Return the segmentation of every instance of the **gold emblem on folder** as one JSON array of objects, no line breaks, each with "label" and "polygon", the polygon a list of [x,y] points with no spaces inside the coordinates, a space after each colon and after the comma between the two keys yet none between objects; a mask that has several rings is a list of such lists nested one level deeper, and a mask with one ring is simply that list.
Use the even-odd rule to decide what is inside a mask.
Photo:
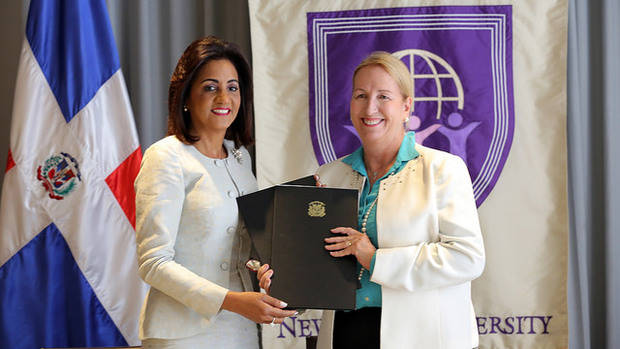
[{"label": "gold emblem on folder", "polygon": [[311,217],[324,217],[326,214],[326,208],[324,203],[320,201],[313,201],[308,204],[308,215]]}]

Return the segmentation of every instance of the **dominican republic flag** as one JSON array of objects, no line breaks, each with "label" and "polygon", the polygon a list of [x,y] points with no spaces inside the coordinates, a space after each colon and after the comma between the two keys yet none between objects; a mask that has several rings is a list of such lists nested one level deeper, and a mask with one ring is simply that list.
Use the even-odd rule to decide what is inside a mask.
[{"label": "dominican republic flag", "polygon": [[139,344],[137,333],[139,313],[146,287],[138,277],[134,234],[135,215],[133,181],[139,169],[141,154],[132,113],[104,0],[31,0],[15,92],[10,147],[2,191],[0,214],[0,348],[80,347],[134,345]]}]

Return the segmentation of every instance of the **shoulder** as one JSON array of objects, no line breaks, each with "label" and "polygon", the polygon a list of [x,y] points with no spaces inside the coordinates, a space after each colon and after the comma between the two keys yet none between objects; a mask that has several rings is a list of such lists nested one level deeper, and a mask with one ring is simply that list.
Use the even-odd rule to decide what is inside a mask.
[{"label": "shoulder", "polygon": [[447,152],[431,148],[416,144],[416,149],[420,155],[424,167],[429,174],[434,177],[436,181],[441,182],[458,179],[470,181],[470,175],[466,164],[460,157]]},{"label": "shoulder", "polygon": [[184,144],[175,136],[168,136],[151,145],[144,153],[142,160],[141,168],[151,170],[164,169],[171,170],[174,168],[180,167],[182,155],[187,152],[188,145]]},{"label": "shoulder", "polygon": [[181,179],[183,171],[179,154],[184,144],[178,140],[175,136],[170,136],[162,139],[151,145],[144,153],[140,167],[140,170],[134,182],[136,189],[144,193],[149,192],[153,192],[165,183],[173,183],[173,186],[180,185],[184,182]]},{"label": "shoulder", "polygon": [[416,151],[420,154],[421,158],[425,164],[435,167],[450,166],[465,166],[464,161],[459,157],[450,153],[444,151],[431,148],[416,144],[415,147]]},{"label": "shoulder", "polygon": [[317,173],[319,175],[321,174],[344,173],[352,171],[352,167],[341,160],[345,157],[342,157],[332,162],[330,162],[322,165],[318,168]]},{"label": "shoulder", "polygon": [[144,157],[173,157],[179,154],[182,149],[186,145],[181,142],[177,137],[172,135],[173,136],[168,136],[152,144],[145,152]]}]

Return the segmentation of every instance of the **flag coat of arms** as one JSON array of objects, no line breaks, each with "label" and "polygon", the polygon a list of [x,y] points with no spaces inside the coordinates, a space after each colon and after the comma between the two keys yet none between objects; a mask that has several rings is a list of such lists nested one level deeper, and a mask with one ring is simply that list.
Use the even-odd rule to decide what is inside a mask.
[{"label": "flag coat of arms", "polygon": [[0,348],[71,347],[133,345],[139,344],[137,327],[139,314],[146,287],[138,277],[134,230],[135,212],[133,181],[139,169],[141,154],[131,109],[104,0],[83,1],[75,0],[52,1],[31,0],[30,7],[16,84],[9,155],[4,180],[0,211]]}]

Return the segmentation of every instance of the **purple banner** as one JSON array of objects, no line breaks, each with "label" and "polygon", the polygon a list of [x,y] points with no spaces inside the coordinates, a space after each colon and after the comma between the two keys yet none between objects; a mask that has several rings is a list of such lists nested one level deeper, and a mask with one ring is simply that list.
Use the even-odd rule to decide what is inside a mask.
[{"label": "purple banner", "polygon": [[372,51],[387,51],[401,59],[409,68],[414,84],[413,108],[408,128],[416,132],[416,141],[426,146],[447,151],[459,156],[467,163],[472,180],[478,207],[490,193],[498,178],[509,153],[514,130],[513,80],[512,71],[512,6],[436,6],[308,13],[309,101],[310,130],[315,154],[320,164],[332,161],[351,152],[361,145],[350,119],[349,104],[352,88],[352,74],[356,66]]}]

